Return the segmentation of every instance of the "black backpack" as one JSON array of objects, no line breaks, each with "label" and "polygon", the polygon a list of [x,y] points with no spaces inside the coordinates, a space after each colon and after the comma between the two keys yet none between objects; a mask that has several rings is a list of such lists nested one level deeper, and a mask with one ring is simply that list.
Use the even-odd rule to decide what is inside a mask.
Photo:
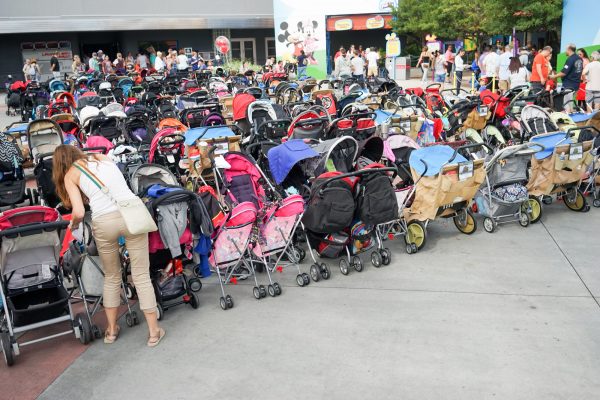
[{"label": "black backpack", "polygon": [[306,211],[303,217],[303,222],[306,228],[312,232],[328,234],[337,232],[343,230],[351,225],[353,220],[355,209],[355,202],[351,186],[345,181],[341,179],[333,181],[325,187],[321,185],[327,178],[318,179],[315,180]]},{"label": "black backpack", "polygon": [[376,225],[392,221],[398,219],[398,205],[394,189],[389,178],[384,172],[364,175],[362,179],[357,202],[357,215],[361,221],[367,225]]}]

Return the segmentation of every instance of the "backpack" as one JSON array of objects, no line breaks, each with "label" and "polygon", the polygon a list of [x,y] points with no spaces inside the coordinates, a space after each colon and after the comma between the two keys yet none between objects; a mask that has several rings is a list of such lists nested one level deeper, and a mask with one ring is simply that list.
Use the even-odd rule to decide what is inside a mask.
[{"label": "backpack", "polygon": [[535,56],[536,55],[532,53],[534,52],[530,52],[528,55],[528,60],[526,66],[526,67],[529,72],[532,72],[532,67]]},{"label": "backpack", "polygon": [[314,181],[312,192],[308,202],[307,209],[303,217],[303,222],[306,228],[312,232],[329,234],[339,232],[350,226],[353,220],[355,209],[355,203],[351,187],[349,183],[342,179],[334,181],[322,189],[320,183],[328,178],[317,179]]},{"label": "backpack", "polygon": [[394,190],[388,175],[382,172],[365,175],[361,180],[361,185],[358,196],[357,213],[358,218],[367,225],[376,225],[392,221],[398,219],[398,205]]}]

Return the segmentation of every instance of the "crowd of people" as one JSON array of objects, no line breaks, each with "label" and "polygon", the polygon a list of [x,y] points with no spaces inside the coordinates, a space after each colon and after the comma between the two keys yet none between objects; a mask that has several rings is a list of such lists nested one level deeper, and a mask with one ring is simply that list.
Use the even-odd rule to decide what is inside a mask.
[{"label": "crowd of people", "polygon": [[551,64],[553,49],[548,45],[538,51],[534,46],[522,47],[517,54],[511,45],[497,46],[496,51],[489,45],[485,46],[481,52],[475,50],[470,67],[466,62],[466,51],[460,48],[455,54],[453,45],[449,45],[443,53],[438,50],[431,51],[427,46],[423,47],[416,66],[423,70],[422,83],[428,83],[431,73],[434,83],[452,83],[456,85],[457,95],[463,85],[463,72],[470,69],[473,74],[473,86],[479,90],[492,89],[502,92],[527,84],[535,91],[556,89],[558,78],[562,83],[562,88],[567,90],[564,98],[565,110],[572,111],[575,103],[589,110],[600,110],[600,52],[595,51],[589,57],[585,49],[569,44],[565,50],[567,58],[561,71],[555,71]]},{"label": "crowd of people", "polygon": [[375,47],[368,47],[365,49],[361,46],[356,47],[352,44],[347,51],[342,45],[334,56],[334,69],[332,75],[334,77],[343,79],[352,77],[361,81],[366,77],[377,77],[379,69],[379,53]]}]

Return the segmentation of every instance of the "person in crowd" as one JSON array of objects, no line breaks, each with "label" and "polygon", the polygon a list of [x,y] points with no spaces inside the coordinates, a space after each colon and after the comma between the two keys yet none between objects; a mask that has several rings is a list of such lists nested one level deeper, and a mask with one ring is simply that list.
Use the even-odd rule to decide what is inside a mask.
[{"label": "person in crowd", "polygon": [[487,45],[486,45],[478,60],[478,65],[480,69],[481,73],[481,75],[485,77],[486,76],[485,63],[485,59],[491,52],[491,46]]},{"label": "person in crowd", "polygon": [[[132,279],[139,299],[140,307],[144,313],[149,329],[148,347],[156,347],[165,335],[165,331],[158,325],[155,293],[150,279],[149,268],[148,234],[131,235],[127,230],[122,216],[113,199],[120,201],[136,197],[128,187],[126,182],[118,167],[106,156],[98,154],[87,155],[73,145],[60,145],[55,149],[52,160],[52,174],[57,194],[65,207],[72,209],[70,229],[77,229],[83,221],[85,212],[84,203],[88,204],[92,214],[92,226],[93,234],[104,271],[104,281],[103,304],[105,310],[108,326],[105,332],[104,343],[111,344],[118,339],[120,328],[117,322],[121,300],[120,294],[122,281],[119,238],[124,235],[131,262]],[[84,175],[76,165],[83,169],[87,174],[91,173],[105,184],[111,196],[96,187],[88,175]]]},{"label": "person in crowd", "polygon": [[214,64],[212,60],[208,60],[206,66],[206,70],[210,71],[212,73],[214,70]]},{"label": "person in crowd", "polygon": [[115,73],[114,72],[113,65],[108,55],[104,55],[104,58],[102,62],[102,72],[106,75]]},{"label": "person in crowd", "polygon": [[362,81],[364,80],[364,76],[365,62],[363,58],[360,55],[358,50],[355,50],[354,55],[350,62],[351,64],[352,74],[353,78],[357,79],[358,81]]},{"label": "person in crowd", "polygon": [[460,90],[462,83],[464,68],[464,62],[463,58],[464,58],[466,53],[463,47],[458,52],[455,58],[455,64],[454,69],[455,67],[456,81],[456,93],[457,97],[460,93]]},{"label": "person in crowd", "polygon": [[499,89],[502,93],[509,89],[509,84],[508,79],[510,75],[509,66],[511,61],[512,55],[512,50],[510,46],[506,45],[503,50],[503,53],[499,56],[498,79],[499,79],[498,86]]},{"label": "person in crowd", "polygon": [[128,52],[126,59],[126,63],[129,64],[135,64],[135,61],[133,56],[131,52]]},{"label": "person in crowd", "polygon": [[97,52],[93,52],[89,60],[88,61],[89,70],[93,71],[91,72],[98,71],[99,71],[99,67],[98,58]]},{"label": "person in crowd", "polygon": [[149,60],[149,66],[152,67],[154,66],[156,57],[156,51],[153,46],[149,46],[146,50],[148,54]]},{"label": "person in crowd", "polygon": [[575,94],[579,90],[583,69],[583,61],[576,52],[578,50],[574,44],[568,44],[566,51],[567,59],[562,70],[556,74],[551,75],[550,78],[554,80],[561,77],[563,88],[568,89],[569,93],[565,94],[563,101],[565,111],[570,112],[574,109]]},{"label": "person in crowd", "polygon": [[73,74],[77,75],[85,72],[85,66],[82,62],[79,56],[80,55],[74,55],[73,58],[73,62],[71,66],[71,70]]},{"label": "person in crowd", "polygon": [[533,92],[538,92],[544,89],[549,76],[549,64],[547,58],[552,55],[552,49],[550,46],[546,46],[539,52],[535,56],[532,64],[532,68],[530,80],[531,88]]},{"label": "person in crowd", "polygon": [[583,63],[583,68],[584,68],[590,63],[590,59],[587,52],[584,48],[579,48],[577,51],[577,55],[579,56]]},{"label": "person in crowd", "polygon": [[138,54],[138,56],[136,58],[136,64],[140,70],[148,69],[149,65],[149,61],[147,55],[140,51]]},{"label": "person in crowd", "polygon": [[41,68],[36,59],[32,57],[31,62],[31,66],[30,71],[32,78],[30,79],[34,80],[39,81],[41,80]]},{"label": "person in crowd", "polygon": [[487,55],[484,60],[484,64],[485,76],[491,79],[493,87],[496,86],[493,82],[498,79],[498,75],[500,56],[494,51],[490,51]]},{"label": "person in crowd", "polygon": [[530,74],[526,67],[523,66],[520,60],[520,57],[511,57],[508,69],[509,73],[508,80],[510,90],[520,86],[527,85],[529,78]]},{"label": "person in crowd", "polygon": [[444,64],[446,68],[447,78],[448,82],[451,82],[452,70],[453,72],[454,66],[455,57],[454,50],[454,46],[451,44],[448,46],[444,56]]},{"label": "person in crowd", "polygon": [[367,77],[377,77],[379,71],[378,69],[379,55],[374,46],[370,48],[367,48],[366,52],[367,70]]},{"label": "person in crowd", "polygon": [[423,46],[423,47],[416,65],[416,69],[417,68],[421,67],[423,73],[421,81],[426,84],[428,80],[428,71],[429,73],[431,55],[427,46]]},{"label": "person in crowd", "polygon": [[364,50],[362,45],[359,45],[358,49],[358,53],[361,58],[365,59],[366,57],[366,55],[365,50]]},{"label": "person in crowd", "polygon": [[155,62],[154,67],[156,71],[163,74],[166,66],[165,62],[163,58],[163,53],[159,50],[156,54]]},{"label": "person in crowd", "polygon": [[305,54],[304,50],[300,50],[300,54],[297,58],[297,79],[299,80],[305,78],[306,78],[306,71],[308,63],[308,60],[306,55]]},{"label": "person in crowd", "polygon": [[60,64],[58,58],[58,52],[54,52],[50,60],[50,70],[52,74],[55,79],[60,78]]},{"label": "person in crowd", "polygon": [[433,55],[434,59],[434,82],[439,83],[444,83],[446,78],[446,71],[444,57],[440,52],[436,50]]},{"label": "person in crowd", "polygon": [[346,49],[342,46],[340,46],[340,47],[336,53],[335,52],[334,59],[334,64],[335,62],[336,61],[338,57],[342,55],[342,51]]},{"label": "person in crowd", "polygon": [[[586,93],[586,87],[587,83],[586,80],[586,76],[582,74],[580,86],[577,92],[576,97],[577,103],[581,108],[586,109],[587,107],[585,103]],[[582,59],[583,63],[583,70],[590,62],[590,60],[587,51],[583,48],[577,49],[577,55]]]},{"label": "person in crowd", "polygon": [[122,54],[123,53],[117,53],[115,60],[114,59],[113,63],[115,70],[115,72],[119,74],[124,74],[126,70],[125,60]]},{"label": "person in crowd", "polygon": [[526,67],[526,66],[528,62],[530,50],[529,47],[522,47],[519,52],[519,60],[522,66]]},{"label": "person in crowd", "polygon": [[272,58],[268,58],[265,63],[265,66],[270,67],[272,67],[275,63],[275,57],[270,57]]},{"label": "person in crowd", "polygon": [[177,58],[177,70],[180,71],[187,71],[189,67],[187,54],[186,56],[184,49],[180,49]]},{"label": "person in crowd", "polygon": [[591,61],[583,70],[583,75],[586,79],[586,100],[588,111],[590,112],[594,110],[600,110],[600,52],[594,51],[591,55]]},{"label": "person in crowd", "polygon": [[284,73],[285,71],[285,70],[282,59],[274,66],[273,71],[275,73]]},{"label": "person in crowd", "polygon": [[335,62],[335,68],[334,72],[335,76],[341,79],[350,77],[352,74],[352,68],[347,56],[345,49],[342,49],[340,57],[337,58]]},{"label": "person in crowd", "polygon": [[527,63],[523,64],[527,69],[531,74],[533,70],[533,62],[538,52],[536,47],[534,46],[529,46],[529,51]]},{"label": "person in crowd", "polygon": [[470,68],[473,74],[476,81],[478,81],[481,73],[481,70],[479,64],[480,54],[478,50],[475,50],[474,54],[474,58],[471,64]]},{"label": "person in crowd", "polygon": [[189,58],[190,65],[193,71],[197,71],[199,68],[199,63],[201,59],[196,51],[192,51],[190,59]]},{"label": "person in crowd", "polygon": [[346,56],[350,61],[354,56],[355,48],[354,44],[352,44],[346,54]]},{"label": "person in crowd", "polygon": [[22,69],[24,76],[25,81],[29,81],[34,79],[35,77],[35,71],[32,66],[31,61],[31,59],[26,59]]}]

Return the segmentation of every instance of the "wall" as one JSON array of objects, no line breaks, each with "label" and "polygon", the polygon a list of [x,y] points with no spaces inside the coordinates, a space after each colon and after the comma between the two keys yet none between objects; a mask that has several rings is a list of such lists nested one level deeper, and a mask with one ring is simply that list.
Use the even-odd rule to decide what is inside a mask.
[{"label": "wall", "polygon": [[[600,20],[597,15],[600,15],[600,1],[596,0],[563,0],[563,13],[561,37],[561,51],[564,51],[569,43],[574,43],[578,48],[584,47],[589,55],[592,51],[600,49]],[[559,71],[564,64],[566,57],[564,53],[558,55],[557,68]]]},{"label": "wall", "polygon": [[309,57],[309,65],[307,69],[307,74],[318,79],[324,78],[327,74],[326,39],[326,17],[332,15],[342,15],[368,13],[384,13],[389,12],[389,0],[304,0],[300,3],[296,0],[273,0],[277,53],[277,58],[292,59],[302,48]]}]

